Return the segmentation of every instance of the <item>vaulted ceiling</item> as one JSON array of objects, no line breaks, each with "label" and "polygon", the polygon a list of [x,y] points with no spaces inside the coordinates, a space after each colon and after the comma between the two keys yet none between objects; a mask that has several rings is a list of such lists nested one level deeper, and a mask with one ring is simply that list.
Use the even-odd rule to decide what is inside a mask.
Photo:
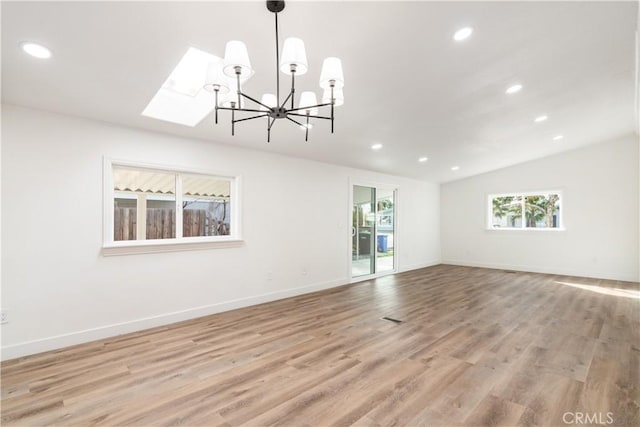
[{"label": "vaulted ceiling", "polygon": [[[311,130],[309,143],[304,142],[304,132],[287,122],[275,124],[271,144],[266,143],[266,124],[262,120],[238,124],[233,138],[228,114],[222,112],[220,125],[215,126],[211,115],[193,128],[144,117],[140,114],[190,46],[223,57],[226,41],[236,39],[246,42],[256,74],[243,88],[254,97],[275,90],[274,21],[263,2],[2,2],[2,102],[101,120],[128,126],[433,181],[444,182],[591,144],[634,132],[635,34],[638,14],[636,2],[290,2],[279,16],[281,40],[292,35],[304,39],[310,71],[297,79],[297,91],[314,90],[321,97],[318,81],[323,58],[334,55],[342,59],[345,77],[345,104],[336,110],[335,134],[330,135],[328,123],[319,123]],[[18,45],[25,40],[41,43],[54,52],[50,60],[39,60],[25,55]],[[454,31],[466,26],[474,27],[473,35],[460,43],[453,40]],[[513,96],[505,94],[506,88],[519,82],[524,88]],[[549,117],[545,122],[533,122],[541,114]],[[374,152],[370,147],[377,142],[384,147]]]}]

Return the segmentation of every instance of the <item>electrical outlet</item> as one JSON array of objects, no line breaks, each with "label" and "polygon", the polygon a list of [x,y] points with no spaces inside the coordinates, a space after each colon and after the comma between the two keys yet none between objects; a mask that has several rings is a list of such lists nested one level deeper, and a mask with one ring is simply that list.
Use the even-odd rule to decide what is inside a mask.
[{"label": "electrical outlet", "polygon": [[0,324],[3,324],[8,323],[8,315],[6,311],[7,310],[1,310],[0,313]]},{"label": "electrical outlet", "polygon": [[273,274],[270,270],[268,273],[267,271],[267,281],[271,281],[273,278]]}]

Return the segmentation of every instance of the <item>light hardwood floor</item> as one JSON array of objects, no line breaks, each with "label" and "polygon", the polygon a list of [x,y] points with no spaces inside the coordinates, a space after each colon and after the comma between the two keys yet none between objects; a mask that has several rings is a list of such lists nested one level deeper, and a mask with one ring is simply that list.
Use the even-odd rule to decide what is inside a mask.
[{"label": "light hardwood floor", "polygon": [[[575,422],[578,411],[593,424],[613,420],[613,425],[640,426],[640,304],[638,283],[621,282],[442,265],[324,291],[5,362],[2,366],[2,425],[192,425],[279,425],[302,426],[339,425],[503,426],[566,425],[563,421]],[[384,315],[404,321],[398,324],[381,319]]]}]

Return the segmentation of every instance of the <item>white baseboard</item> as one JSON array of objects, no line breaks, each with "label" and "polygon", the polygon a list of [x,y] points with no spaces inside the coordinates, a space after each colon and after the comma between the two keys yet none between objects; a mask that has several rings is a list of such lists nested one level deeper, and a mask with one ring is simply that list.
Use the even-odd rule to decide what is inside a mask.
[{"label": "white baseboard", "polygon": [[441,264],[440,260],[436,260],[423,263],[417,264],[401,267],[399,267],[398,271],[392,271],[380,273],[374,277],[373,275],[354,277],[351,279],[350,284],[371,280],[399,273],[402,273],[414,270],[430,267],[436,265]]},{"label": "white baseboard", "polygon": [[400,266],[399,271],[400,273],[429,267],[441,264],[443,262],[442,261],[438,259],[439,260],[432,260],[424,263],[414,264],[406,266]]},{"label": "white baseboard", "polygon": [[527,272],[551,274],[602,279],[636,282],[639,279],[630,275],[622,274],[614,274],[607,272],[581,270],[577,270],[558,268],[550,268],[526,265],[517,265],[497,263],[489,263],[466,260],[444,259],[441,264],[486,268],[510,270]]},{"label": "white baseboard", "polygon": [[1,348],[0,360],[7,360],[84,343],[169,324],[263,303],[282,299],[318,291],[347,284],[348,280],[343,278],[286,290],[273,292],[253,297],[243,298],[226,302],[218,303],[130,321],[98,327],[40,339],[5,346]]}]

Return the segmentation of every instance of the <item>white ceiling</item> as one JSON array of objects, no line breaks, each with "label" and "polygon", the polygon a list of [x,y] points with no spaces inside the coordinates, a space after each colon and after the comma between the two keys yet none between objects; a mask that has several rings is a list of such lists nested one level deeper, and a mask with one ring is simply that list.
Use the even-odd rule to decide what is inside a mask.
[{"label": "white ceiling", "polygon": [[[298,91],[314,90],[321,96],[318,80],[323,57],[336,56],[342,58],[345,76],[345,105],[337,108],[336,133],[331,136],[327,122],[316,124],[307,144],[302,131],[289,123],[279,121],[274,128],[271,145],[266,143],[266,125],[262,120],[237,124],[235,137],[231,137],[230,116],[223,111],[221,123],[215,127],[211,116],[193,128],[153,120],[140,114],[190,45],[222,57],[226,41],[236,39],[246,42],[256,74],[244,87],[253,98],[275,90],[274,15],[260,2],[2,2],[2,102],[75,115],[146,129],[439,182],[446,182],[634,132],[634,34],[638,17],[637,2],[289,2],[279,17],[281,39],[295,35],[305,41],[310,71],[297,79]],[[42,43],[54,51],[51,60],[39,60],[23,54],[18,43],[26,40]],[[474,27],[473,37],[462,43],[452,41],[454,31],[464,26]],[[522,92],[508,97],[503,91],[515,81],[524,84]],[[533,119],[543,113],[550,117],[545,123],[533,123]],[[384,149],[374,152],[369,146],[382,142]],[[562,142],[551,141],[555,134],[564,134]],[[421,155],[430,157],[426,164],[416,161]],[[454,173],[449,169],[456,164],[461,168]],[[282,73],[284,88],[289,82]]]}]

